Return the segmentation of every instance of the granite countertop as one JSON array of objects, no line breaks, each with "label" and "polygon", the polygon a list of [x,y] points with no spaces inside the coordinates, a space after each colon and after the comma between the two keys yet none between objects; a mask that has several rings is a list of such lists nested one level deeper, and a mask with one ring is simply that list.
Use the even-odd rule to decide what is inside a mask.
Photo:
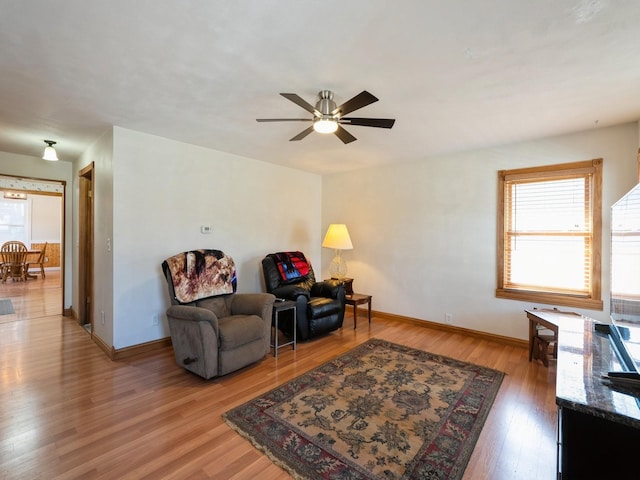
[{"label": "granite countertop", "polygon": [[558,406],[575,410],[640,429],[640,389],[614,386],[601,377],[609,371],[618,370],[620,364],[611,348],[608,335],[594,331],[594,325],[600,322],[586,317],[580,317],[570,321],[560,321],[558,335],[558,351],[556,389],[556,402]]}]

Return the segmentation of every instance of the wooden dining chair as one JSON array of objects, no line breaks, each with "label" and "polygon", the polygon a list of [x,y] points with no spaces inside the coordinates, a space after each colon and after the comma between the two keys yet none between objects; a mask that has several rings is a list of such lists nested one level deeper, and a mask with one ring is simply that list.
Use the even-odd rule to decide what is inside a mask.
[{"label": "wooden dining chair", "polygon": [[5,283],[7,278],[11,278],[15,281],[16,279],[21,280],[26,280],[26,266],[27,248],[24,243],[17,241],[7,241],[0,248],[0,255],[2,258],[2,282]]},{"label": "wooden dining chair", "polygon": [[549,360],[550,356],[555,359],[557,359],[557,333],[545,328],[536,328],[535,335],[533,341],[533,359],[540,359],[547,368],[549,365]]},{"label": "wooden dining chair", "polygon": [[26,274],[24,275],[29,275],[29,270],[32,266],[39,267],[42,279],[46,278],[45,277],[45,272],[44,268],[46,248],[49,242],[45,242],[38,257],[36,261],[27,262],[26,267]]}]

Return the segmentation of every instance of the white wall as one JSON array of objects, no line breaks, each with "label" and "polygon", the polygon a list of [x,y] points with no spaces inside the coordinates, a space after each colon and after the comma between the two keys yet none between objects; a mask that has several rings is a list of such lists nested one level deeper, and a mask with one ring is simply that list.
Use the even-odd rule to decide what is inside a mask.
[{"label": "white wall", "polygon": [[[343,252],[349,268],[348,276],[354,278],[354,291],[373,295],[373,310],[444,323],[445,313],[452,313],[454,325],[475,330],[522,339],[528,338],[528,326],[523,310],[535,306],[529,303],[495,298],[496,264],[497,170],[603,158],[603,289],[604,311],[570,309],[597,319],[608,320],[609,311],[610,206],[636,183],[638,123],[624,125],[453,155],[427,158],[408,164],[395,164],[323,177],[322,227],[324,232],[330,223],[347,223],[355,249]],[[323,248],[323,271],[327,273],[333,252]]]},{"label": "white wall", "polygon": [[[167,289],[161,268],[162,260],[187,249],[210,248],[223,250],[234,258],[238,272],[238,292],[264,292],[260,261],[267,253],[284,250],[302,250],[314,264],[320,265],[321,176],[316,175],[120,128],[113,128],[113,230],[111,234],[113,263],[113,346],[117,349],[169,336],[164,313],[169,304]],[[96,253],[101,250],[104,255],[108,230],[100,232],[96,229]],[[210,234],[200,234],[201,225],[210,225],[214,231]],[[159,316],[160,325],[153,325],[154,316]],[[97,270],[96,278],[103,274]],[[96,215],[96,222],[103,221]],[[97,172],[98,178],[105,173]]]},{"label": "white wall", "polygon": [[72,269],[72,230],[73,204],[70,193],[72,188],[73,174],[73,163],[65,161],[51,162],[42,160],[41,158],[15,154],[0,151],[0,174],[29,178],[46,179],[66,182],[65,189],[65,216],[67,220],[65,226],[64,277],[65,283],[63,305],[65,309],[71,308],[72,300],[72,280],[73,276]]},{"label": "white wall", "polygon": [[[112,172],[113,152],[113,130],[110,128],[101,135],[82,155],[75,165],[73,195],[74,203],[73,236],[74,282],[74,306],[79,306],[78,289],[79,227],[78,223],[79,187],[78,173],[93,162],[94,166],[93,178],[94,182],[94,190],[93,194],[94,208],[94,270],[92,307],[93,325],[93,333],[108,345],[113,346],[113,287],[114,283],[113,270],[113,253],[105,249],[105,238],[112,238],[113,226],[113,176]],[[101,311],[105,311],[105,324],[102,323]]]},{"label": "white wall", "polygon": [[62,213],[62,197],[58,196],[46,195],[29,194],[29,198],[32,203],[31,210],[31,223],[30,230],[31,234],[30,243],[42,243],[46,242],[53,243],[61,243]]},{"label": "white wall", "polygon": [[[116,127],[108,131],[75,162],[44,162],[38,158],[0,152],[0,174],[67,181],[67,192],[65,234],[65,309],[77,304],[78,227],[77,220],[78,170],[95,161],[95,231],[94,330],[104,342],[119,349],[169,336],[164,311],[169,304],[160,265],[166,257],[191,248],[219,248],[233,256],[237,263],[240,292],[264,291],[259,262],[266,253],[282,250],[303,250],[311,260],[319,278],[326,278],[333,252],[319,246],[329,223],[347,223],[355,248],[344,253],[356,290],[374,295],[375,310],[443,323],[445,311],[452,314],[454,325],[517,338],[528,338],[523,310],[535,305],[495,298],[496,178],[499,170],[604,157],[603,214],[603,287],[605,311],[577,310],[602,321],[608,319],[609,263],[609,207],[636,183],[639,125],[635,123],[448,156],[427,158],[408,164],[388,165],[323,177]],[[214,227],[211,235],[200,234],[200,225]],[[106,238],[112,238],[112,252],[106,250]],[[105,311],[105,326],[100,323],[101,310]],[[152,325],[157,314],[161,325]]]}]

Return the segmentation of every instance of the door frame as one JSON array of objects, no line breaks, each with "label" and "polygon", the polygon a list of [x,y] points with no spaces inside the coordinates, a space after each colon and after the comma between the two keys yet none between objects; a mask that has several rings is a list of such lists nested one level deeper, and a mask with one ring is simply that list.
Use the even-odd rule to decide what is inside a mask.
[{"label": "door frame", "polygon": [[78,276],[78,323],[82,325],[89,324],[91,334],[93,337],[94,325],[93,310],[92,306],[94,295],[93,281],[94,259],[94,200],[95,184],[94,173],[95,167],[93,161],[91,163],[79,171],[79,197],[78,201],[79,213],[78,227],[79,231]]},{"label": "door frame", "polygon": [[[67,181],[48,178],[32,177],[18,176],[20,175],[0,173],[1,178],[9,178],[20,184],[23,184],[23,188],[6,186],[1,187],[2,190],[15,191],[36,195],[52,195],[61,197],[61,208],[60,217],[61,221],[60,244],[60,279],[61,283],[60,312],[63,316],[71,314],[70,311],[65,310],[66,271],[65,267],[66,257],[66,225]],[[61,193],[52,193],[36,189],[29,185],[30,180],[51,185],[60,185],[62,189]]]}]

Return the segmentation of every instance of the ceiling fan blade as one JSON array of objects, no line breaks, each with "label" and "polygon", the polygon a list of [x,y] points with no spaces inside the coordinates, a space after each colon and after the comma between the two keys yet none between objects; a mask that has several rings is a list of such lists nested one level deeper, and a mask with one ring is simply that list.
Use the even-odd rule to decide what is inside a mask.
[{"label": "ceiling fan blade", "polygon": [[316,110],[316,108],[307,102],[295,93],[280,93],[280,95],[288,99],[299,106],[318,117],[322,114]]},{"label": "ceiling fan blade", "polygon": [[290,141],[297,141],[301,140],[314,131],[313,126],[311,126],[309,127],[297,135],[290,139]]},{"label": "ceiling fan blade", "polygon": [[256,119],[257,122],[270,122],[291,121],[302,121],[309,122],[313,120],[309,118],[306,119],[294,118],[293,118],[284,118],[280,119]]},{"label": "ceiling fan blade", "polygon": [[332,111],[332,115],[340,114],[341,117],[356,110],[373,103],[379,99],[367,91],[363,91],[349,100],[348,100],[340,106]]},{"label": "ceiling fan blade", "polygon": [[343,143],[347,144],[357,140],[357,139],[342,127],[339,124],[338,127],[336,131],[334,132],[336,136],[338,136]]},{"label": "ceiling fan blade", "polygon": [[343,124],[347,124],[360,126],[364,126],[384,128],[392,128],[395,122],[395,119],[369,118],[344,117],[339,120],[339,123]]}]

